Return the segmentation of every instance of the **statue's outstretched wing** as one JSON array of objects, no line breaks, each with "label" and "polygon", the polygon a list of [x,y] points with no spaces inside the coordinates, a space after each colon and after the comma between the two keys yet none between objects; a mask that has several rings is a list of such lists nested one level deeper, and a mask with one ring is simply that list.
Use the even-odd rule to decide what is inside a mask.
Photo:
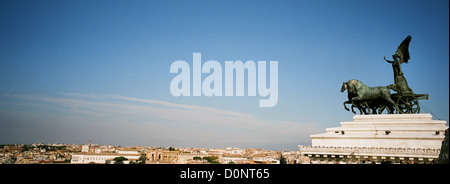
[{"label": "statue's outstretched wing", "polygon": [[408,47],[409,49],[409,44],[411,40],[412,37],[409,35],[408,35],[399,46],[396,53],[400,58],[400,61],[406,63],[408,63],[408,61],[410,58],[409,52]]}]

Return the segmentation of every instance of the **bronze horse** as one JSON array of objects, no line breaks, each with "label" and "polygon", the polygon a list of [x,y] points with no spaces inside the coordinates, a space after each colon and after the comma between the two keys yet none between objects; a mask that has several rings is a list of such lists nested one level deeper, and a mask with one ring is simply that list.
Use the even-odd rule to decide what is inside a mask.
[{"label": "bronze horse", "polygon": [[[349,110],[345,105],[346,104],[352,104],[352,111],[354,113],[353,107],[357,107],[359,108],[361,115],[364,111],[364,114],[371,114],[370,110],[372,110],[372,113],[376,113],[376,109],[380,108],[378,112],[380,114],[385,107],[388,111],[388,113],[393,113],[389,107],[395,107],[395,109],[398,113],[398,108],[394,101],[391,99],[391,95],[390,91],[387,87],[383,86],[375,87],[369,87],[364,84],[358,80],[353,79],[346,82],[344,82],[341,88],[341,92],[348,91],[348,101],[344,102],[344,109]],[[366,109],[370,111],[366,113]]]}]

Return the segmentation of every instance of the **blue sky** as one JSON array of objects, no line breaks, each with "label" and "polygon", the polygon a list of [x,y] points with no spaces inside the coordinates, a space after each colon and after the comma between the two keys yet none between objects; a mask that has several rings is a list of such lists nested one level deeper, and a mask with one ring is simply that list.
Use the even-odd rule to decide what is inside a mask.
[{"label": "blue sky", "polygon": [[[369,86],[386,86],[393,83],[392,66],[383,60],[384,55],[389,59],[406,36],[413,35],[410,47],[411,61],[401,67],[411,88],[418,94],[428,93],[431,99],[420,101],[424,113],[432,112],[436,119],[449,120],[449,7],[448,0],[420,1],[333,1],[329,0],[311,1],[107,1],[2,0],[0,7],[0,143],[30,143],[39,142],[86,143],[90,137],[98,144],[158,146],[213,147],[237,146],[295,150],[298,144],[310,144],[309,134],[323,133],[326,127],[339,127],[339,122],[352,120],[353,114],[343,109],[342,102],[346,100],[346,94],[339,92],[342,82],[357,78]],[[224,65],[224,61],[278,61],[278,102],[276,107],[262,108],[258,106],[260,97],[204,97],[173,97],[170,92],[169,83],[176,75],[169,72],[171,63],[181,59],[192,65],[193,52],[202,52],[202,61],[215,60]]]}]

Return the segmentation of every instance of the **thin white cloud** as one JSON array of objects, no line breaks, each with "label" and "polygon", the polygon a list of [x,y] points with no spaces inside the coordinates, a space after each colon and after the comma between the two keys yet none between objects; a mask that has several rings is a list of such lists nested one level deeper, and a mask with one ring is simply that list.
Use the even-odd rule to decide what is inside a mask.
[{"label": "thin white cloud", "polygon": [[[243,143],[245,142],[259,144],[266,142],[273,142],[273,143],[285,141],[291,142],[299,138],[308,139],[310,134],[320,131],[314,124],[310,124],[291,121],[273,120],[265,120],[245,113],[239,112],[228,111],[220,109],[195,105],[178,104],[166,101],[145,99],[115,95],[105,94],[76,94],[72,93],[61,97],[53,97],[22,95],[9,95],[11,97],[23,100],[26,104],[34,103],[51,108],[62,107],[58,110],[73,113],[73,116],[79,116],[94,119],[99,123],[108,124],[120,124],[138,128],[143,125],[153,127],[152,136],[166,138],[171,137],[178,140],[189,140],[192,142],[215,142]],[[308,140],[298,140],[304,142]]]}]

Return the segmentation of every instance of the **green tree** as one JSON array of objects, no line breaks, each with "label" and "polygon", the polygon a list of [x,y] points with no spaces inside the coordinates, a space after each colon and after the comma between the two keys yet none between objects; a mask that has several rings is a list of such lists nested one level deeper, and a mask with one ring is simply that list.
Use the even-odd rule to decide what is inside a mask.
[{"label": "green tree", "polygon": [[128,159],[122,156],[118,157],[116,157],[112,160],[115,161],[114,164],[123,164],[123,161],[129,160]]},{"label": "green tree", "polygon": [[137,164],[145,164],[146,158],[147,158],[147,154],[143,153],[143,155],[142,153],[137,162]]},{"label": "green tree", "polygon": [[210,157],[203,157],[203,160],[207,160],[209,163],[213,164],[217,164],[221,163],[217,161],[218,157],[214,156]]}]

